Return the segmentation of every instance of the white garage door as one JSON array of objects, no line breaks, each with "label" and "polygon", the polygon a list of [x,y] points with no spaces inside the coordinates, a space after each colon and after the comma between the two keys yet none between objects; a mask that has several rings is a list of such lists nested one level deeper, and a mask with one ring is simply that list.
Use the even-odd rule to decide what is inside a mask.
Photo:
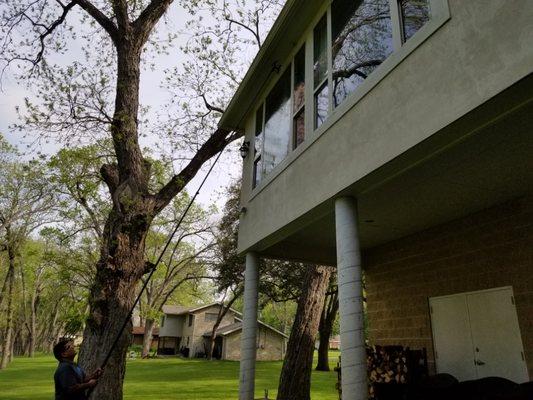
[{"label": "white garage door", "polygon": [[457,294],[449,296],[437,297],[429,299],[437,372],[451,374],[461,381],[492,376],[503,377],[519,383],[528,381],[528,376],[515,306],[511,286],[483,291]]}]

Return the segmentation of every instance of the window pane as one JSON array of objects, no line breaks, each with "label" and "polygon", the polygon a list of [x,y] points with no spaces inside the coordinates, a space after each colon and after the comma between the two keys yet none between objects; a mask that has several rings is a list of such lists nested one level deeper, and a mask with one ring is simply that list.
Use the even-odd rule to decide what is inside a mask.
[{"label": "window pane", "polygon": [[363,82],[365,78],[393,52],[391,20],[388,0],[334,0],[331,7],[332,17],[332,40],[334,103],[335,107],[339,104]]},{"label": "window pane", "polygon": [[252,188],[254,188],[260,183],[261,179],[261,174],[262,168],[261,157],[259,156],[254,162],[253,179],[253,183]]},{"label": "window pane", "polygon": [[298,114],[294,119],[294,125],[293,129],[294,135],[294,149],[298,146],[304,141],[305,137],[305,113],[303,107],[300,112]]},{"label": "window pane", "polygon": [[326,82],[321,89],[316,92],[315,97],[315,129],[322,125],[322,124],[326,119],[328,114],[329,102],[329,95],[328,86]]},{"label": "window pane", "polygon": [[314,80],[314,85],[315,89],[326,77],[327,73],[327,19],[325,15],[320,21],[317,25],[314,30],[314,52],[313,56]]},{"label": "window pane", "polygon": [[254,163],[253,180],[252,187],[255,188],[261,179],[261,161],[260,163],[263,141],[263,104],[257,111],[256,114],[256,122],[254,142]]},{"label": "window pane", "polygon": [[263,176],[271,171],[280,161],[284,159],[289,150],[291,117],[290,112],[291,83],[290,68],[288,68],[281,77],[267,97],[265,104],[265,118],[263,160]]},{"label": "window pane", "polygon": [[403,30],[403,37],[404,41],[408,40],[411,37],[428,21],[430,17],[428,0],[400,0],[400,6]]},{"label": "window pane", "polygon": [[293,90],[294,106],[294,113],[303,105],[305,97],[304,95],[305,91],[305,46],[304,44],[295,57],[294,62],[294,86]]}]

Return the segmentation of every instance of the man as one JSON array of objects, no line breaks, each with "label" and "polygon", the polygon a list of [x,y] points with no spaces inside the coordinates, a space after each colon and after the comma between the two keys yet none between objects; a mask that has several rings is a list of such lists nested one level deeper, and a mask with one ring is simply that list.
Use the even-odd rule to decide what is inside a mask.
[{"label": "man", "polygon": [[97,379],[101,376],[102,370],[98,369],[91,375],[87,377],[83,369],[73,362],[76,355],[75,347],[72,340],[66,339],[62,339],[54,346],[53,351],[55,358],[60,362],[54,375],[55,389],[55,400],[87,400],[86,390],[97,385]]}]

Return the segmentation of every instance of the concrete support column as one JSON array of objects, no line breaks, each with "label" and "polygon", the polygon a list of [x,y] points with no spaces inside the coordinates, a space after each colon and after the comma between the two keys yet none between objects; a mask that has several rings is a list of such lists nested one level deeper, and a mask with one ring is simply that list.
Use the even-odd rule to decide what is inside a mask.
[{"label": "concrete support column", "polygon": [[244,292],[244,299],[243,322],[241,341],[240,375],[239,382],[239,400],[254,400],[255,375],[257,326],[258,308],[258,290],[259,268],[259,258],[256,253],[251,253],[246,254],[246,262]]},{"label": "concrete support column", "polygon": [[335,200],[336,239],[338,278],[340,323],[341,357],[341,370],[342,400],[363,400],[368,398],[367,383],[366,353],[364,339],[362,289],[362,273],[361,260],[357,222],[357,208],[355,199],[350,197],[342,197]]}]

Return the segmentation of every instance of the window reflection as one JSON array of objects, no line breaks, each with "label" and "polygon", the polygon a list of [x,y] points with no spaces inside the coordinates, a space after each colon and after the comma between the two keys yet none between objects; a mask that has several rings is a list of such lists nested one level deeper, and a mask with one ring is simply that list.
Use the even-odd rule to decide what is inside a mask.
[{"label": "window reflection", "polygon": [[313,62],[314,76],[314,88],[318,87],[323,81],[327,75],[327,19],[325,15],[317,25],[314,30],[314,40],[313,38],[314,46]]},{"label": "window reflection", "polygon": [[304,140],[305,138],[305,124],[304,111],[303,109],[294,117],[293,132],[294,139],[293,140],[294,144],[294,148],[298,147]]},{"label": "window reflection", "polygon": [[388,0],[334,0],[331,7],[332,23],[333,86],[334,107],[338,105],[363,82],[365,78],[393,52],[391,20]]},{"label": "window reflection", "polygon": [[262,167],[261,158],[263,142],[263,104],[257,111],[256,114],[256,122],[254,144],[254,158],[253,181],[253,187],[254,189],[261,180],[261,165]]},{"label": "window reflection", "polygon": [[305,95],[305,46],[302,46],[295,57],[294,62],[294,85],[293,89],[294,107],[293,109],[296,113],[300,107],[304,105]]},{"label": "window reflection", "polygon": [[265,104],[265,118],[263,160],[263,176],[268,173],[281,161],[282,161],[289,152],[291,111],[290,103],[291,95],[291,79],[290,68],[288,68],[281,77],[267,97]]},{"label": "window reflection", "polygon": [[400,9],[402,25],[402,33],[404,42],[414,35],[430,18],[429,5],[428,0],[400,0]]},{"label": "window reflection", "polygon": [[319,127],[324,123],[327,118],[329,107],[329,92],[327,82],[316,92],[315,98],[315,129]]}]

